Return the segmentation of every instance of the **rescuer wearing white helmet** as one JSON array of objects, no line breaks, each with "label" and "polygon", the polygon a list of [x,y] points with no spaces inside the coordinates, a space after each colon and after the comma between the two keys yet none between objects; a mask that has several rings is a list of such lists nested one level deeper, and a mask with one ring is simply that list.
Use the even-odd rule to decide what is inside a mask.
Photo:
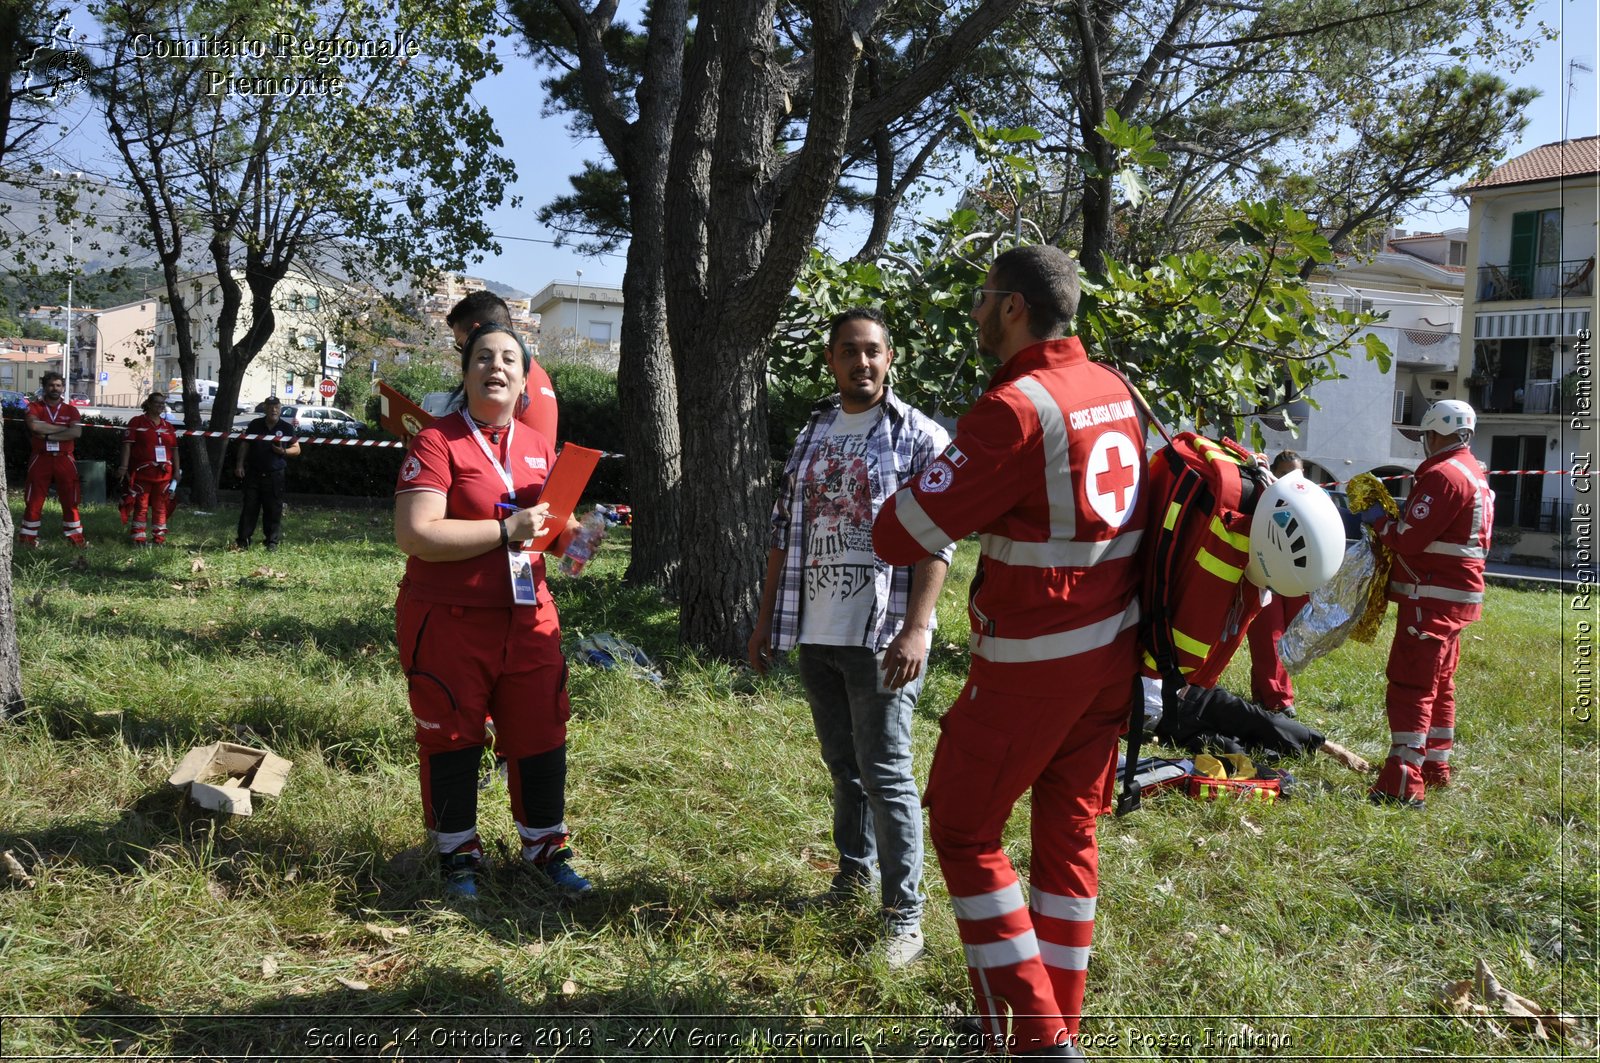
[{"label": "rescuer wearing white helmet", "polygon": [[1327,493],[1296,469],[1267,486],[1256,506],[1250,531],[1250,555],[1245,574],[1254,584],[1288,596],[1306,595],[1325,584],[1338,571],[1344,551],[1343,525],[1338,510]]},{"label": "rescuer wearing white helmet", "polygon": [[1362,521],[1373,526],[1377,539],[1395,551],[1387,597],[1399,605],[1394,639],[1388,663],[1386,708],[1391,732],[1391,748],[1371,795],[1374,801],[1422,807],[1426,788],[1441,788],[1449,784],[1455,720],[1454,673],[1459,657],[1459,633],[1482,613],[1485,565],[1493,521],[1493,499],[1484,470],[1468,449],[1477,422],[1474,408],[1458,399],[1435,402],[1416,429],[1401,429],[1402,433],[1423,443],[1428,456],[1416,469],[1413,488],[1404,513],[1396,520],[1375,505],[1361,514]]},{"label": "rescuer wearing white helmet", "polygon": [[[1288,625],[1308,602],[1308,594],[1276,592],[1265,602],[1247,632],[1251,664],[1251,701],[1267,711],[1295,716],[1293,681],[1279,658],[1278,642]],[[1334,572],[1342,558],[1344,543],[1342,522],[1333,503],[1320,488],[1315,488],[1314,495],[1308,491],[1307,497],[1320,496],[1323,519],[1310,522],[1317,532],[1326,532],[1326,553],[1331,555]],[[1280,483],[1288,476],[1296,476],[1311,489],[1315,486],[1304,480],[1302,463],[1298,454],[1291,450],[1284,450],[1273,459],[1269,470]],[[1263,549],[1272,545],[1266,541],[1270,518],[1261,518],[1262,527],[1257,536]],[[1270,503],[1258,504],[1257,517],[1276,507]],[[1257,562],[1256,571],[1264,586],[1265,574]],[[1282,489],[1273,497],[1285,502]],[[1252,559],[1256,556],[1257,543],[1252,543]],[[1291,568],[1294,560],[1292,556],[1286,559]],[[1282,544],[1292,546],[1292,539]]]}]

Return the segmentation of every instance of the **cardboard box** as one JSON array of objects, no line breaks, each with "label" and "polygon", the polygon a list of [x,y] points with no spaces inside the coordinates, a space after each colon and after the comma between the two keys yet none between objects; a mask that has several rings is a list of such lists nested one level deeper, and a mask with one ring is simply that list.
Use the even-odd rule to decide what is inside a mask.
[{"label": "cardboard box", "polygon": [[190,750],[169,777],[169,785],[180,788],[188,787],[191,799],[204,808],[244,816],[252,815],[252,794],[279,796],[293,763],[268,751],[228,742],[219,742]]}]

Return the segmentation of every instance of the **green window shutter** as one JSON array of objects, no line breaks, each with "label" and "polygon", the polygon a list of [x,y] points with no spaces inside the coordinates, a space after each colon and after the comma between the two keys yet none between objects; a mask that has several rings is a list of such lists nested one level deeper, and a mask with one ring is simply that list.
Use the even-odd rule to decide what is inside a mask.
[{"label": "green window shutter", "polygon": [[1530,211],[1513,214],[1511,249],[1508,276],[1524,294],[1531,293],[1538,240],[1540,211]]}]

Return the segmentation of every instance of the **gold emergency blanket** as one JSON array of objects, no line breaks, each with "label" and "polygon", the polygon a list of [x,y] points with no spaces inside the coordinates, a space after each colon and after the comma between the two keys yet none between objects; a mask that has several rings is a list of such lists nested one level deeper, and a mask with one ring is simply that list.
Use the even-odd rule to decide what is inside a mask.
[{"label": "gold emergency blanket", "polygon": [[[1371,644],[1383,619],[1387,604],[1385,596],[1393,557],[1391,549],[1376,542],[1367,530],[1362,538],[1347,549],[1343,563],[1330,582],[1312,593],[1308,603],[1279,640],[1279,654],[1287,670],[1293,673],[1338,647],[1348,638]],[[1351,512],[1359,512],[1377,503],[1391,516],[1398,516],[1398,505],[1380,481],[1368,472],[1351,479],[1346,487]]]}]

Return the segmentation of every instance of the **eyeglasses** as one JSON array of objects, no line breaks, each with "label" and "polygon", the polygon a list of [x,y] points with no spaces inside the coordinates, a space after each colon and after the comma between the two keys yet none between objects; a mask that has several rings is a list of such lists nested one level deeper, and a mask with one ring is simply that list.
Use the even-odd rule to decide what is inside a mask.
[{"label": "eyeglasses", "polygon": [[1008,290],[986,289],[981,288],[975,290],[973,294],[972,309],[976,310],[984,304],[987,295],[1007,295],[1016,294],[1020,295],[1023,293],[1013,290]]}]

